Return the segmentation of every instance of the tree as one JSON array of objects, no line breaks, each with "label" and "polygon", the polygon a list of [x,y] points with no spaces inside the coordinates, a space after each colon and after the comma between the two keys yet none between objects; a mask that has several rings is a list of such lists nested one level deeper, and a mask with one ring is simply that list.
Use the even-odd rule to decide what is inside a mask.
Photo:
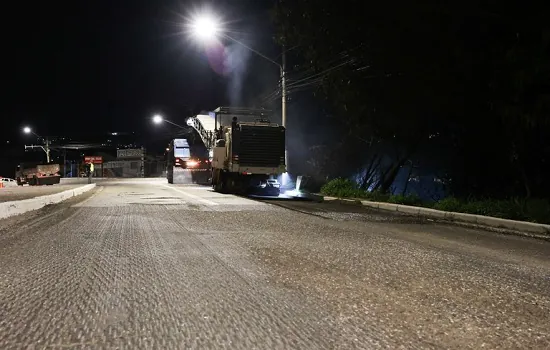
[{"label": "tree", "polygon": [[550,195],[549,189],[542,179],[549,178],[542,154],[548,134],[550,59],[546,23],[525,16],[517,21],[516,8],[499,8],[497,12],[489,8],[478,7],[456,8],[449,5],[430,5],[407,2],[387,4],[349,1],[344,4],[327,0],[279,0],[274,12],[278,41],[289,47],[297,47],[294,51],[301,58],[298,68],[324,78],[318,93],[338,118],[341,148],[349,157],[334,158],[335,163],[351,157],[359,159],[354,171],[363,173],[362,185],[388,192],[402,166],[423,151],[423,164],[439,169],[451,178],[451,188],[456,195],[472,195],[508,196],[520,193],[529,196],[535,191]]},{"label": "tree", "polygon": [[509,162],[519,177],[520,182],[527,198],[531,197],[533,190],[544,193],[544,172],[547,170],[540,166],[549,156],[548,150],[543,140],[549,140],[550,114],[550,28],[541,29],[520,27],[509,33],[501,51],[500,56],[496,61],[491,82],[492,93],[491,106],[502,122],[505,135],[508,141],[505,148],[509,155]]},{"label": "tree", "polygon": [[[429,136],[438,130],[438,115],[447,101],[441,93],[441,75],[433,72],[443,72],[438,54],[433,49],[432,35],[428,38],[430,26],[403,12],[392,22],[385,6],[373,7],[369,14],[350,11],[348,6],[342,6],[331,1],[304,1],[300,2],[280,1],[276,13],[280,41],[289,46],[298,46],[298,51],[303,58],[304,64],[300,68],[324,75],[325,80],[321,90],[322,94],[340,117],[338,122],[345,126],[341,139],[348,149],[355,149],[369,171],[376,169],[377,176],[370,175],[371,180],[377,178],[373,188],[383,191],[389,190],[400,168]],[[342,25],[333,18],[346,17],[347,25]],[[410,59],[412,51],[423,54]],[[419,11],[416,6],[410,10]]]}]

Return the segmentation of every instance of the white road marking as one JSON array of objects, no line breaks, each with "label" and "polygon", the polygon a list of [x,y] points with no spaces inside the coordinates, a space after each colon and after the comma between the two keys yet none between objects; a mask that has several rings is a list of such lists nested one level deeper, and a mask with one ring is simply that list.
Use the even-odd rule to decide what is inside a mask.
[{"label": "white road marking", "polygon": [[183,195],[196,200],[204,204],[209,205],[215,206],[219,204],[218,203],[208,200],[192,194],[186,192],[175,187],[165,185],[162,186],[173,190],[182,194],[184,194]]}]

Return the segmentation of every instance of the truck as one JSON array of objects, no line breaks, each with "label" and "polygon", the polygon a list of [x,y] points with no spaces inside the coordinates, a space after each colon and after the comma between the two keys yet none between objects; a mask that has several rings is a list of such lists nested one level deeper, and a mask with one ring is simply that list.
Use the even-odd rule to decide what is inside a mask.
[{"label": "truck", "polygon": [[204,145],[200,144],[194,144],[190,145],[190,140],[184,138],[172,139],[168,147],[167,168],[167,179],[169,184],[187,184],[191,183],[198,184],[207,184],[210,179],[211,165],[208,155],[208,151]]},{"label": "truck", "polygon": [[212,156],[212,187],[216,192],[239,194],[249,194],[271,196],[280,196],[280,184],[277,178],[286,171],[285,156],[285,127],[269,120],[270,111],[262,109],[219,107],[214,111],[215,125],[214,142]]},{"label": "truck", "polygon": [[32,186],[37,185],[52,185],[60,183],[60,164],[43,164],[27,163],[23,163],[17,166],[16,173],[16,178],[17,184],[21,186],[27,184]]}]

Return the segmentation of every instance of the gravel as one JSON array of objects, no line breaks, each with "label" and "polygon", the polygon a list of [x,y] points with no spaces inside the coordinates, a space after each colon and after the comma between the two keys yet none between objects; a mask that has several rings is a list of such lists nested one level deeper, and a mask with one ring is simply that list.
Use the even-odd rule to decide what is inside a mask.
[{"label": "gravel", "polygon": [[197,186],[166,186],[157,181],[123,182],[102,185],[92,193],[34,213],[0,221],[0,349],[10,349],[59,347],[141,349],[219,348],[244,349],[451,348],[550,348],[550,243],[443,225],[406,217],[383,214],[342,204],[258,201],[213,193]]}]

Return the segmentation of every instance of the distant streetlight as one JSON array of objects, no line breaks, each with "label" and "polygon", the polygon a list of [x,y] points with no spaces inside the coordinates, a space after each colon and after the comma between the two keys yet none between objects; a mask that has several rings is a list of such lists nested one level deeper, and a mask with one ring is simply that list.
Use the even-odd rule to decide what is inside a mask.
[{"label": "distant streetlight", "polygon": [[[45,146],[39,145],[31,145],[29,146],[25,145],[25,149],[29,148],[33,149],[38,147],[42,149],[46,154],[47,162],[49,165],[50,161],[50,143],[47,137],[43,138],[45,142]],[[32,130],[28,125],[23,128],[23,132],[27,134],[31,134],[31,133],[37,137],[38,138],[42,138],[41,136],[34,132]]]},{"label": "distant streetlight", "polygon": [[[279,68],[281,85],[281,105],[282,125],[286,128],[287,113],[286,112],[286,102],[287,96],[285,70],[286,58],[284,46],[282,52],[282,62],[279,63],[258,51],[238,40],[233,38],[222,31],[220,24],[220,20],[211,14],[201,14],[203,15],[198,15],[189,23],[189,27],[193,36],[204,42],[220,37],[226,38],[238,44],[275,65]],[[288,170],[288,159],[285,145],[285,164]]]},{"label": "distant streetlight", "polygon": [[188,127],[183,126],[166,119],[165,119],[159,114],[157,114],[152,117],[152,119],[153,123],[158,124],[160,124],[164,122],[171,124],[182,129],[188,129]]},{"label": "distant streetlight", "polygon": [[153,116],[153,121],[155,124],[159,124],[162,123],[163,119],[162,116],[157,114],[158,115]]}]

